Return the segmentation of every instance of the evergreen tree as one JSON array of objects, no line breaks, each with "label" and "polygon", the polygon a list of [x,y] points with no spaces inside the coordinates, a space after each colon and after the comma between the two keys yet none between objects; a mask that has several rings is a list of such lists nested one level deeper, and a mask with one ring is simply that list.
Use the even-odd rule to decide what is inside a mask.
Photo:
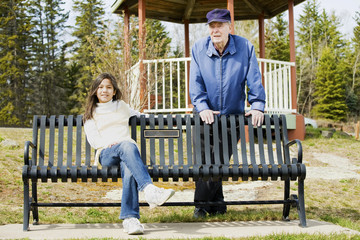
[{"label": "evergreen tree", "polygon": [[32,60],[33,69],[32,76],[34,84],[33,85],[34,93],[31,99],[35,103],[32,109],[32,114],[43,114],[47,115],[56,114],[63,114],[66,108],[66,100],[65,89],[62,88],[65,75],[65,63],[61,57],[64,53],[65,48],[61,44],[60,37],[65,28],[65,22],[68,17],[68,13],[62,13],[65,11],[60,6],[65,3],[61,0],[34,0],[32,4],[31,12],[33,15],[33,23],[34,27],[32,37],[33,41],[32,48],[33,62]]},{"label": "evergreen tree", "polygon": [[31,82],[29,80],[29,72],[31,69],[29,62],[30,56],[28,52],[30,42],[28,37],[32,28],[31,19],[28,14],[29,2],[27,1],[2,0],[0,3],[0,126],[23,126],[29,124],[28,113],[29,105],[28,98],[30,91]]},{"label": "evergreen tree", "polygon": [[360,116],[360,12],[356,12],[355,17],[356,25],[353,30],[354,37],[353,35],[352,41],[351,50],[349,50],[347,55],[344,59],[348,60],[347,64],[344,64],[345,68],[345,73],[349,74],[348,82],[347,87],[347,104],[350,113],[350,117],[355,117]]},{"label": "evergreen tree", "polygon": [[331,48],[325,47],[322,53],[322,55],[319,61],[319,67],[316,75],[315,86],[315,91],[314,96],[317,103],[313,110],[317,117],[335,120],[337,121],[346,119],[347,107],[345,103],[345,87],[346,83],[341,76],[338,66],[338,62]]},{"label": "evergreen tree", "polygon": [[[167,58],[170,51],[170,47],[171,39],[168,35],[169,34],[166,30],[164,25],[158,20],[150,19],[146,19],[145,23],[146,41],[145,49],[146,53],[146,59],[154,59]],[[131,54],[136,63],[139,59],[138,30],[138,18],[133,19],[132,23],[131,40],[137,44],[132,44],[131,49]]]},{"label": "evergreen tree", "polygon": [[345,41],[343,40],[343,36],[340,31],[339,29],[341,24],[339,20],[336,16],[334,12],[332,12],[330,16],[327,14],[325,10],[323,10],[321,15],[320,18],[320,33],[321,33],[319,38],[320,44],[320,48],[324,47],[328,47],[333,50],[333,53],[337,56],[341,56],[343,53],[343,48],[345,45]]},{"label": "evergreen tree", "polygon": [[76,88],[70,99],[74,105],[71,111],[72,114],[79,114],[83,112],[83,108],[91,82],[93,78],[93,75],[91,71],[91,67],[94,62],[95,57],[93,48],[90,46],[89,39],[97,41],[101,47],[101,40],[104,36],[105,22],[102,20],[105,13],[102,1],[100,0],[75,0],[73,9],[80,14],[76,17],[76,25],[73,33],[72,34],[76,39],[73,43],[73,50],[74,54],[71,60],[72,64],[76,64],[79,69],[78,73],[75,75],[76,81]]},{"label": "evergreen tree", "polygon": [[298,111],[302,114],[310,113],[313,105],[314,79],[315,81],[316,76],[318,57],[318,52],[321,33],[319,6],[316,0],[312,0],[305,3],[304,9],[298,21],[300,26],[297,33],[298,39],[298,55],[297,53],[298,61],[298,70],[297,81],[298,85],[297,92],[297,99]]},{"label": "evergreen tree", "polygon": [[289,35],[287,30],[288,28],[288,23],[284,20],[283,13],[276,16],[275,21],[270,20],[266,27],[265,33],[266,49],[266,53],[265,51],[266,58],[271,59],[283,61],[290,61],[290,54]]},{"label": "evergreen tree", "polygon": [[[298,42],[299,47],[298,62],[298,100],[299,112],[303,114],[310,114],[312,109],[316,103],[314,94],[315,86],[314,82],[317,77],[319,59],[322,55],[323,49],[327,48],[330,49],[339,65],[345,60],[344,49],[346,43],[343,39],[343,35],[339,32],[340,22],[334,13],[329,16],[324,9],[320,14],[317,0],[313,0],[306,3],[304,10],[304,14],[301,15],[299,20],[300,26],[298,34],[299,41]],[[347,78],[340,72],[339,73],[343,81]],[[338,71],[342,71],[343,69],[339,67]]]}]

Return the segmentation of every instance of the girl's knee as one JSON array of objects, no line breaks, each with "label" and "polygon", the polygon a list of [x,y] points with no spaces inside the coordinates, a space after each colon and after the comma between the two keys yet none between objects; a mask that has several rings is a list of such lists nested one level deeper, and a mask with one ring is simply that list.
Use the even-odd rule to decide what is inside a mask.
[{"label": "girl's knee", "polygon": [[136,144],[133,143],[129,141],[123,141],[125,142],[121,142],[119,145],[119,146],[122,150],[126,152],[129,151],[136,151],[138,150]]}]

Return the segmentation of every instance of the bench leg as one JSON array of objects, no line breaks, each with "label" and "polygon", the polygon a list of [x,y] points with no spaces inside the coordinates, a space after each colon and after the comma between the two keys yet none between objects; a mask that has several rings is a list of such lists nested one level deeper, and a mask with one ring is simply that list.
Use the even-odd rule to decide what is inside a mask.
[{"label": "bench leg", "polygon": [[[291,204],[287,203],[285,205],[284,203],[283,209],[283,213],[282,220],[285,221],[289,221],[290,205]],[[290,197],[290,180],[285,180],[284,193],[284,200],[288,200]]]},{"label": "bench leg", "polygon": [[305,205],[304,192],[304,180],[299,180],[298,183],[298,193],[299,197],[298,202],[298,212],[300,220],[300,225],[301,227],[305,227],[307,226],[306,223]]},{"label": "bench leg", "polygon": [[[33,206],[31,210],[32,210],[33,214],[33,225],[38,225],[39,223],[38,207],[37,206]],[[37,182],[33,182],[32,185],[32,202],[36,203],[38,202],[37,197]]]},{"label": "bench leg", "polygon": [[28,180],[24,180],[23,185],[24,183],[24,198],[23,215],[23,231],[27,231],[29,230],[29,226],[30,210],[30,204],[29,187],[29,182]]}]

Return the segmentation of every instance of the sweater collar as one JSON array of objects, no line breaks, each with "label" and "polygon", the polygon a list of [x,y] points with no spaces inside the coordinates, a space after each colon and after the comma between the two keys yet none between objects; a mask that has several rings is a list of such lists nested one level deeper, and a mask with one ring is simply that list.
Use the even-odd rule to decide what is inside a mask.
[{"label": "sweater collar", "polygon": [[99,113],[107,112],[113,109],[114,104],[115,106],[116,101],[108,101],[110,102],[102,103],[97,103],[96,112]]}]

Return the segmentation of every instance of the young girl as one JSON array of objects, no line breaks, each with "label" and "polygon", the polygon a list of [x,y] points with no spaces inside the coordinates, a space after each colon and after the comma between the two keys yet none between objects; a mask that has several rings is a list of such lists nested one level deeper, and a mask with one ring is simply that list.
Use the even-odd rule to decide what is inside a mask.
[{"label": "young girl", "polygon": [[139,211],[138,191],[144,191],[146,200],[151,208],[161,205],[166,201],[174,194],[174,190],[159,188],[153,185],[150,177],[146,168],[141,160],[139,151],[135,141],[130,136],[128,123],[131,116],[136,115],[140,115],[140,113],[130,108],[128,104],[121,100],[121,92],[117,85],[115,78],[111,74],[105,73],[101,73],[92,84],[88,97],[84,117],[84,129],[88,140],[91,146],[97,150],[95,158],[95,166],[99,163],[103,166],[120,166],[123,185],[120,219],[124,219],[123,223],[124,231],[130,234],[142,234],[144,230],[138,219],[140,218]]}]

